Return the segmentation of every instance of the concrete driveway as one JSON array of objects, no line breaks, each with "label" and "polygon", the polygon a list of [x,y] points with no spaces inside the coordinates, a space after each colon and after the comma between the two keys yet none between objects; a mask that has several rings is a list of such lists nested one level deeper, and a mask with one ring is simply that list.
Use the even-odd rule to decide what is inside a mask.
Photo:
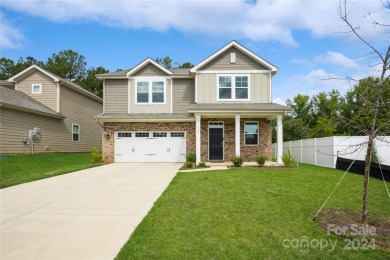
[{"label": "concrete driveway", "polygon": [[15,186],[1,190],[1,259],[110,259],[114,258],[135,228],[151,208],[157,199],[168,186],[181,164],[173,163],[116,163],[60,176]]}]

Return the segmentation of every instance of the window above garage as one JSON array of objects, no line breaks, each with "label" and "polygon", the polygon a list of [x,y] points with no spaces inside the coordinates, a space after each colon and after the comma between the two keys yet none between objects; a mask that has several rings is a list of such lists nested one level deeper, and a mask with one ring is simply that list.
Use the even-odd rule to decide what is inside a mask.
[{"label": "window above garage", "polygon": [[135,104],[165,104],[166,97],[166,87],[165,78],[155,77],[150,77],[148,78],[142,78],[136,79],[135,98]]}]

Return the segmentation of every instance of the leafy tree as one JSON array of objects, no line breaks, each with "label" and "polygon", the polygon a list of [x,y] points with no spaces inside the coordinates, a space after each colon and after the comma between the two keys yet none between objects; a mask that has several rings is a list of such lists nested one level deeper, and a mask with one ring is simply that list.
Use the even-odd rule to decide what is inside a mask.
[{"label": "leafy tree", "polygon": [[13,76],[14,74],[14,70],[15,64],[13,60],[3,57],[0,60],[0,78],[1,80],[5,80]]},{"label": "leafy tree", "polygon": [[70,49],[68,50],[61,51],[58,53],[53,53],[51,57],[46,61],[45,68],[51,72],[63,78],[67,79],[71,81],[76,81],[80,80],[85,77],[86,71],[86,67],[87,63],[85,61],[85,57],[74,51]]},{"label": "leafy tree", "polygon": [[309,96],[299,94],[294,97],[293,101],[292,101],[288,99],[286,102],[288,106],[289,106],[294,110],[291,116],[294,118],[300,118],[305,126],[309,126],[311,125],[313,121],[312,114],[313,108],[313,104],[311,101]]},{"label": "leafy tree", "polygon": [[283,120],[283,130],[284,140],[286,141],[290,141],[309,138],[311,130],[309,126],[308,125],[304,123],[302,118],[291,118],[293,117],[286,116]]},{"label": "leafy tree", "polygon": [[390,81],[387,80],[383,85],[381,91],[381,96],[375,111],[371,108],[376,101],[377,91],[375,88],[379,83],[380,79],[369,77],[364,79],[360,80],[358,84],[354,86],[354,89],[346,93],[345,101],[341,119],[343,123],[347,123],[351,134],[356,135],[368,135],[372,118],[376,114],[377,118],[376,122],[380,127],[377,131],[377,135],[388,135],[390,132],[390,126],[389,122],[390,114]]},{"label": "leafy tree", "polygon": [[332,136],[336,134],[336,128],[335,123],[331,118],[327,117],[321,117],[317,119],[316,122],[315,126],[311,129],[311,132],[309,136],[311,138],[318,138],[323,137]]},{"label": "leafy tree", "polygon": [[166,57],[162,59],[163,58],[156,58],[155,61],[162,66],[168,69],[172,68],[172,59],[168,56],[166,56]]},{"label": "leafy tree", "polygon": [[15,64],[14,69],[14,75],[15,75],[24,70],[32,65],[36,65],[42,68],[44,68],[44,63],[41,61],[39,61],[34,58],[30,56],[27,56],[25,61],[23,58],[20,58],[18,62]]},{"label": "leafy tree", "polygon": [[178,67],[180,68],[193,68],[194,66],[195,65],[189,62],[185,62]]},{"label": "leafy tree", "polygon": [[38,61],[34,58],[30,56],[27,56],[25,61],[22,57],[16,63],[12,60],[4,57],[0,59],[0,79],[4,80],[9,78],[15,75],[29,67],[34,64],[40,66],[40,67],[44,67],[44,63],[40,61]]},{"label": "leafy tree", "polygon": [[103,81],[95,77],[98,74],[108,73],[109,71],[105,69],[106,68],[100,66],[100,67],[95,68],[93,67],[87,70],[86,77],[76,82],[85,89],[91,92],[100,97],[103,97]]}]

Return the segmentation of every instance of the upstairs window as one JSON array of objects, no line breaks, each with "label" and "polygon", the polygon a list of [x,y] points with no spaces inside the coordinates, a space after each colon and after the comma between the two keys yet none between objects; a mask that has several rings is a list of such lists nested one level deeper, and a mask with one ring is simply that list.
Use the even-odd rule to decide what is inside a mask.
[{"label": "upstairs window", "polygon": [[137,82],[137,103],[149,103],[149,82]]},{"label": "upstairs window", "polygon": [[249,101],[249,75],[219,75],[218,78],[218,101]]},{"label": "upstairs window", "polygon": [[35,94],[41,94],[42,92],[42,84],[38,83],[33,83],[32,86],[32,93]]},{"label": "upstairs window", "polygon": [[139,104],[164,104],[165,102],[165,80],[154,80],[150,79],[152,80],[141,80],[136,82],[136,103]]}]

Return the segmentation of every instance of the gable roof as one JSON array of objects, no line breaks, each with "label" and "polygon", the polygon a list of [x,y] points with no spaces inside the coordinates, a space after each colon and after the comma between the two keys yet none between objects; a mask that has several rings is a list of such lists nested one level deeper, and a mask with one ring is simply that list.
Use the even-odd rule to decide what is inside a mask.
[{"label": "gable roof", "polygon": [[58,113],[39,102],[33,98],[22,92],[11,89],[1,86],[0,87],[0,107],[6,107],[12,109],[18,110],[35,114],[38,114],[50,117],[59,118],[57,119],[66,118],[62,114]]},{"label": "gable roof", "polygon": [[99,97],[87,90],[83,88],[69,80],[65,79],[62,78],[44,69],[43,69],[36,65],[31,65],[31,66],[27,68],[19,73],[8,79],[8,82],[14,82],[24,77],[33,70],[35,70],[39,71],[55,81],[56,82],[64,83],[69,87],[79,93],[89,97],[97,101],[102,103],[103,102],[102,98]]},{"label": "gable roof", "polygon": [[[121,70],[114,72],[101,74],[97,74],[96,77],[102,79],[102,78],[113,79],[126,79],[128,78],[127,74],[134,69],[128,69],[126,70]],[[171,75],[171,77],[175,78],[176,77],[191,77],[190,70],[189,68],[172,68],[168,69],[165,70],[169,70],[172,74]],[[145,67],[147,65],[146,63]]]},{"label": "gable roof", "polygon": [[274,75],[278,70],[278,68],[265,60],[256,54],[246,48],[235,41],[233,41],[227,45],[207,58],[197,65],[193,67],[190,71],[190,72],[194,73],[199,69],[223,53],[227,50],[232,47],[235,47],[265,67],[271,70],[271,71]]},{"label": "gable roof", "polygon": [[132,75],[144,67],[149,64],[151,64],[155,66],[164,72],[169,75],[172,75],[173,73],[153,60],[150,58],[148,58],[142,62],[132,69],[126,73],[127,76],[131,76]]}]

